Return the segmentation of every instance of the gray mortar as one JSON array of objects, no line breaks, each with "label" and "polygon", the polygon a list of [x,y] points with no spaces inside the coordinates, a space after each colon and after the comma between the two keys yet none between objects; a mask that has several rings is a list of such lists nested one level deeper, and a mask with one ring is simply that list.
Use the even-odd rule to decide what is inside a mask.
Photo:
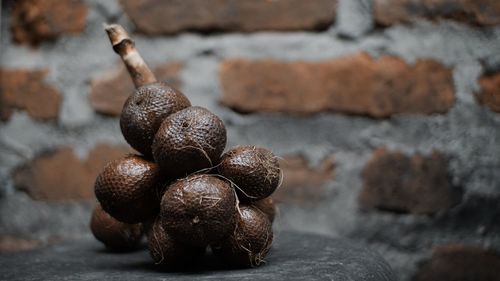
[{"label": "gray mortar", "polygon": [[[483,71],[500,66],[500,27],[480,29],[446,21],[435,24],[424,22],[412,25],[372,30],[372,19],[366,7],[371,1],[340,1],[338,22],[325,32],[317,33],[298,32],[286,33],[265,32],[250,34],[235,33],[206,36],[190,33],[175,36],[151,38],[134,34],[138,48],[149,63],[157,63],[178,61],[185,65],[181,75],[184,91],[194,104],[208,107],[227,123],[229,146],[240,144],[254,144],[268,147],[280,155],[303,154],[312,166],[318,165],[324,158],[333,155],[336,161],[335,180],[326,184],[324,199],[316,205],[282,205],[276,231],[291,229],[367,241],[390,261],[402,280],[409,280],[419,261],[430,256],[430,246],[441,243],[462,242],[500,248],[499,232],[491,229],[492,220],[499,211],[495,204],[500,196],[500,116],[478,105],[474,96],[478,88],[477,79]],[[101,26],[103,22],[116,20],[131,30],[133,26],[116,1],[93,1],[87,1],[90,7],[89,20],[84,33],[77,37],[66,36],[53,43],[45,43],[38,50],[16,45],[10,41],[5,10],[2,20],[2,54],[0,65],[5,68],[51,68],[48,80],[60,90],[64,98],[58,123],[40,123],[32,120],[23,112],[15,113],[9,122],[0,124],[0,233],[47,240],[54,236],[69,237],[88,236],[87,223],[92,202],[52,203],[33,201],[25,194],[14,189],[10,175],[12,169],[42,152],[64,145],[73,146],[80,158],[85,158],[89,149],[98,143],[125,143],[121,137],[117,118],[104,117],[94,113],[87,99],[90,89],[89,80],[101,72],[111,68],[120,59],[113,53]],[[452,68],[457,98],[455,106],[447,113],[428,116],[403,115],[384,120],[330,113],[322,113],[307,117],[297,117],[280,114],[259,114],[241,115],[219,105],[220,87],[218,77],[218,64],[227,58],[268,59],[320,61],[348,55],[364,50],[374,56],[395,55],[412,64],[419,59],[432,58]],[[451,211],[434,217],[389,214],[379,212],[359,213],[356,199],[362,185],[360,173],[376,147],[384,146],[411,154],[416,152],[426,154],[435,149],[444,152],[450,160],[449,171],[454,184],[463,188],[465,192],[463,203]],[[464,209],[473,217],[466,217]]]},{"label": "gray mortar", "polygon": [[373,27],[372,8],[372,4],[371,0],[338,0],[338,8],[336,22],[336,27],[339,35],[343,36],[347,38],[357,38],[365,34],[370,31]]}]

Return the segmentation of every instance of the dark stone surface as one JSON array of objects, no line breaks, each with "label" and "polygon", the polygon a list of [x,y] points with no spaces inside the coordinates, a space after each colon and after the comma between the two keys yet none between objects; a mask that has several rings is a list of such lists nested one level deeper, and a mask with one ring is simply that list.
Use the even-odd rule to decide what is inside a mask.
[{"label": "dark stone surface", "polygon": [[364,245],[356,244],[351,241],[338,239],[332,239],[315,235],[283,232],[277,234],[275,243],[266,264],[260,267],[251,269],[229,269],[221,267],[213,259],[207,258],[205,267],[188,271],[160,271],[153,263],[146,251],[139,251],[132,253],[120,254],[106,252],[98,241],[86,240],[57,245],[40,250],[10,254],[0,254],[0,280],[184,280],[325,280],[348,281],[369,281],[396,280],[389,265],[379,255],[369,251]]}]

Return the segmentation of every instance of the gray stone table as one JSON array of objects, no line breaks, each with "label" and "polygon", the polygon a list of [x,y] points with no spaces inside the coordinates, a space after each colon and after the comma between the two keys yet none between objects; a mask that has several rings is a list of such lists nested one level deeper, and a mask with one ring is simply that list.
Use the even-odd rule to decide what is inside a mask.
[{"label": "gray stone table", "polygon": [[363,246],[346,240],[332,239],[315,235],[283,232],[278,234],[266,264],[257,268],[249,269],[228,269],[217,263],[213,257],[208,256],[204,267],[186,271],[163,271],[153,265],[150,258],[145,250],[128,253],[111,253],[104,250],[102,245],[92,240],[82,240],[56,245],[39,250],[9,254],[0,254],[0,280],[200,280],[324,280],[347,281],[378,281],[395,280],[392,270],[382,257]]}]

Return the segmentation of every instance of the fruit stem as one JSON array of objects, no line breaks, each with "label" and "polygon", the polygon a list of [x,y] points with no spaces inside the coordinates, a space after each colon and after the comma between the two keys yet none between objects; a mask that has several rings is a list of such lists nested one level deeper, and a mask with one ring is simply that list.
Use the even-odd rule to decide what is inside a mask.
[{"label": "fruit stem", "polygon": [[119,55],[126,66],[136,88],[149,84],[157,82],[157,79],[145,62],[135,47],[135,43],[129,36],[129,35],[121,25],[115,24],[105,24],[104,27],[111,42],[114,51]]}]

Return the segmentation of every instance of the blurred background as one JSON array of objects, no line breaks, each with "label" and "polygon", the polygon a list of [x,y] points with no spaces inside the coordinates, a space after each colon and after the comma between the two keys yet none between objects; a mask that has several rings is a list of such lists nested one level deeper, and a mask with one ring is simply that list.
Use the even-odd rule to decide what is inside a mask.
[{"label": "blurred background", "polygon": [[132,82],[112,48],[101,24],[117,22],[129,30],[140,52],[159,78],[177,86],[197,105],[209,108],[223,119],[228,129],[228,148],[237,144],[251,144],[268,147],[280,156],[285,177],[283,185],[274,196],[280,209],[275,231],[294,230],[353,239],[381,253],[393,267],[401,280],[500,280],[495,272],[500,266],[500,88],[500,2],[496,0],[187,0],[119,0],[98,1],[15,0],[2,1],[0,63],[0,252],[10,252],[36,248],[70,239],[88,237],[90,212],[96,202],[93,191],[94,178],[106,163],[131,151],[121,136],[118,117],[125,99],[133,90]]}]

